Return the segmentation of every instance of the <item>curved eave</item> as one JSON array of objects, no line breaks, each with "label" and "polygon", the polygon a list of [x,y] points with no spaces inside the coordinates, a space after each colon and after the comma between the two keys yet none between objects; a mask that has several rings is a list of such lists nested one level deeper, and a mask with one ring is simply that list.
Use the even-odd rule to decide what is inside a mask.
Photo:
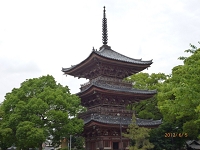
[{"label": "curved eave", "polygon": [[[84,122],[85,127],[88,127],[96,125],[103,127],[107,127],[109,124],[109,127],[119,127],[119,124],[103,123],[105,122],[98,121],[91,119],[90,121],[86,122]],[[125,126],[126,126],[126,125],[122,125]],[[127,125],[127,126],[128,126],[129,125]]]},{"label": "curved eave", "polygon": [[[152,60],[148,61],[143,61],[140,59],[134,59],[123,55],[112,50],[102,49],[104,50],[96,51],[93,50],[89,56],[84,60],[78,64],[76,65],[74,65],[69,68],[62,68],[62,72],[66,73],[64,74],[75,75],[76,73],[76,71],[85,68],[87,68],[91,61],[96,58],[98,59],[102,59],[104,61],[113,61],[114,64],[123,63],[123,65],[132,66],[141,66],[141,70],[143,70],[150,66],[153,63]],[[105,51],[109,51],[111,52],[107,55],[105,55],[107,54],[102,52]],[[113,53],[113,55],[112,57],[110,53]],[[122,57],[123,58],[125,59],[123,61]],[[121,59],[119,59],[120,57]]]},{"label": "curved eave", "polygon": [[[93,127],[94,123],[96,125],[100,125],[105,126],[105,127],[109,125],[109,127],[116,127],[114,126],[119,127],[120,123],[116,124],[112,123],[108,123],[94,120],[93,119],[89,121],[90,122],[85,123],[84,122],[85,126],[89,126],[92,125]],[[156,127],[157,127],[162,124],[162,120],[154,120],[158,122],[156,123],[152,123],[154,124],[150,123],[145,123],[147,124],[142,123],[138,123],[136,124],[140,127],[151,127],[149,128],[153,127],[151,128]],[[123,124],[122,123],[123,127],[128,127],[129,124]]]},{"label": "curved eave", "polygon": [[[125,117],[124,119],[124,117],[120,119],[120,117],[116,116],[99,115],[95,114],[100,117],[96,118],[92,118],[92,117],[86,120],[84,120],[84,124],[86,125],[90,125],[91,123],[93,124],[95,122],[102,125],[103,126],[109,125],[108,124],[112,126],[117,126],[115,125],[119,126],[121,124],[125,126],[127,126],[132,123],[132,119],[130,118]],[[158,120],[148,119],[144,119],[136,118],[136,122],[138,126],[145,127],[151,127],[160,126],[158,125],[162,124],[162,119]],[[125,122],[122,120],[126,120]]]},{"label": "curved eave", "polygon": [[131,88],[127,89],[123,88],[114,88],[102,86],[92,84],[85,89],[78,93],[76,94],[81,97],[87,95],[93,94],[93,93],[98,91],[101,92],[107,93],[110,94],[112,93],[116,95],[117,94],[121,95],[134,96],[132,95],[136,96],[140,96],[145,97],[145,99],[149,98],[154,96],[157,92],[156,90],[140,90]]},{"label": "curved eave", "polygon": [[62,68],[62,72],[64,72],[66,74],[72,75],[71,72],[72,74],[74,70],[78,70],[76,69],[78,68],[83,64],[85,64],[88,60],[89,62],[91,58],[94,51],[92,51],[88,57],[84,60],[79,63],[80,64],[75,65],[71,65],[71,67],[67,68]]}]

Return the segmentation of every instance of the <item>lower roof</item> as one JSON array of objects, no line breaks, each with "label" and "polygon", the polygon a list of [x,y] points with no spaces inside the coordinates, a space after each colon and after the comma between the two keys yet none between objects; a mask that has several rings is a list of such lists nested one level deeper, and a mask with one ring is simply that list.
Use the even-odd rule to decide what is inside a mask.
[{"label": "lower roof", "polygon": [[193,140],[188,140],[190,141],[186,141],[187,146],[193,149],[197,149],[196,150],[200,149],[200,139],[199,141]]},{"label": "lower roof", "polygon": [[[84,120],[84,124],[86,124],[92,121],[95,121],[100,123],[109,124],[116,124],[116,125],[118,124],[127,125],[131,124],[132,120],[132,118],[131,117],[121,116],[116,116],[106,115],[95,113],[87,117],[88,118],[82,119]],[[136,118],[136,122],[138,126],[157,126],[161,124],[162,123],[162,119],[158,120],[148,119],[144,119]]]}]

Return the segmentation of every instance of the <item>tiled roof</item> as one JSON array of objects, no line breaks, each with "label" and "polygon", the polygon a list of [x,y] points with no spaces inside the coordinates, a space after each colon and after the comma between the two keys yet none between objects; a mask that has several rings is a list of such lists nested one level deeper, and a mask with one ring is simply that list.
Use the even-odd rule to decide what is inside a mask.
[{"label": "tiled roof", "polygon": [[190,145],[196,143],[194,144],[200,145],[200,139],[199,141],[193,140],[190,140],[186,141],[186,144]]},{"label": "tiled roof", "polygon": [[101,56],[112,59],[126,62],[137,64],[151,64],[152,62],[152,60],[148,61],[143,61],[140,59],[134,59],[121,54],[111,49],[101,48],[103,49],[98,50],[100,51],[95,51],[93,52]]},{"label": "tiled roof", "polygon": [[91,82],[88,87],[81,91],[82,92],[77,93],[78,95],[83,92],[87,90],[93,86],[100,88],[102,88],[108,90],[112,90],[122,92],[126,92],[138,94],[155,94],[158,92],[155,90],[141,90],[132,88],[124,87],[122,86],[109,84],[105,82],[106,83],[96,82]]},{"label": "tiled roof", "polygon": [[[119,124],[121,123],[123,125],[127,125],[131,124],[132,118],[128,117],[112,116],[108,115],[96,114],[91,114],[91,116],[88,116],[90,117],[84,119],[84,124],[86,124],[90,122],[90,121],[94,121],[107,124]],[[160,125],[162,122],[162,120],[156,120],[148,119],[144,119],[136,118],[136,122],[138,126],[149,126]]]},{"label": "tiled roof", "polygon": [[105,58],[109,58],[109,59],[121,61],[135,64],[147,65],[151,65],[152,64],[152,60],[147,61],[143,61],[140,59],[136,59],[128,57],[117,52],[109,48],[102,47],[99,51],[93,49],[93,50],[89,56],[84,60],[79,63],[80,64],[75,65],[71,65],[71,67],[67,68],[62,68],[63,73],[64,72],[72,69],[79,65],[85,61],[94,53]]},{"label": "tiled roof", "polygon": [[187,146],[193,149],[197,149],[195,150],[200,149],[200,139],[199,141],[193,140],[188,140],[190,141],[186,141]]}]

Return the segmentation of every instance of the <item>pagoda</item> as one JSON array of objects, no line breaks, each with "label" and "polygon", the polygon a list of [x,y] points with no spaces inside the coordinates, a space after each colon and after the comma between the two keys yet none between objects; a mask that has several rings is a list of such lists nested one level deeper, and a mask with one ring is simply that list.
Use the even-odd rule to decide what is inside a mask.
[{"label": "pagoda", "polygon": [[[69,68],[61,68],[65,75],[71,75],[75,77],[89,79],[89,82],[81,85],[80,92],[76,94],[81,98],[81,102],[82,106],[86,107],[87,111],[79,115],[84,121],[84,130],[82,134],[85,138],[85,144],[86,150],[122,150],[128,149],[128,145],[130,144],[130,140],[122,136],[122,133],[125,132],[128,126],[131,122],[132,116],[134,112],[130,110],[127,110],[127,105],[144,100],[152,97],[156,94],[156,90],[144,90],[134,89],[132,83],[122,80],[127,77],[137,73],[149,67],[153,63],[152,60],[144,61],[140,59],[136,59],[125,56],[111,49],[111,47],[107,45],[108,38],[107,31],[107,22],[105,10],[105,6],[103,11],[102,30],[102,38],[103,44],[99,50],[93,49],[89,56],[84,60],[80,63]],[[137,125],[145,127],[152,128],[158,127],[161,123],[161,120],[149,120],[136,118]]]}]

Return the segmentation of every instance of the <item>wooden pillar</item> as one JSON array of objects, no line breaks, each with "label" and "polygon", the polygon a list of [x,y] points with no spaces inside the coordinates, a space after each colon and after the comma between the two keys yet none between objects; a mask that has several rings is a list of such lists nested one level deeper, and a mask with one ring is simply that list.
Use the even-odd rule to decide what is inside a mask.
[{"label": "wooden pillar", "polygon": [[100,150],[104,150],[103,139],[104,138],[101,138],[100,145]]}]

